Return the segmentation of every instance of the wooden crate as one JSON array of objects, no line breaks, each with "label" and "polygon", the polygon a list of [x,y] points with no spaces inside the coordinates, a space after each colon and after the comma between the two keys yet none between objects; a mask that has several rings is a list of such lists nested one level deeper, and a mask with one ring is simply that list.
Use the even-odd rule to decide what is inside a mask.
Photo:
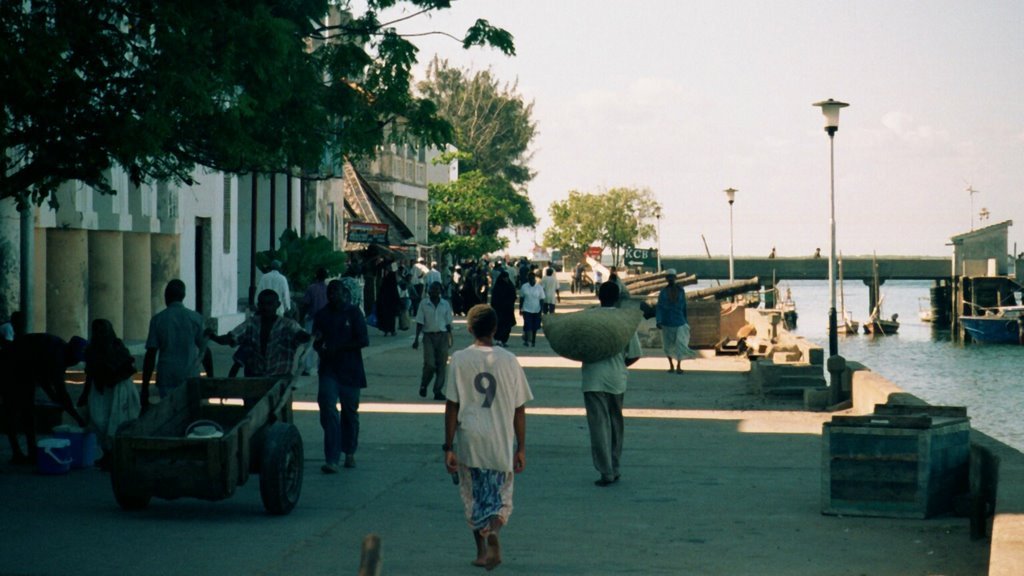
[{"label": "wooden crate", "polygon": [[951,511],[954,498],[967,490],[970,452],[970,427],[968,418],[952,412],[935,411],[933,416],[925,406],[890,414],[837,417],[823,426],[822,485],[822,510],[823,514],[907,518],[924,518]]},{"label": "wooden crate", "polygon": [[689,300],[687,304],[687,316],[691,331],[690,347],[696,349],[714,348],[721,339],[721,305],[718,301]]}]

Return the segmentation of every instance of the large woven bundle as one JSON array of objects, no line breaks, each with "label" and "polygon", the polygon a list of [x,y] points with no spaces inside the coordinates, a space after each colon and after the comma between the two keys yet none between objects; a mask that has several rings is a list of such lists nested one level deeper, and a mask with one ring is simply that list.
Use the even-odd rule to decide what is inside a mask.
[{"label": "large woven bundle", "polygon": [[544,334],[553,350],[560,356],[582,362],[596,362],[609,358],[625,349],[643,317],[643,313],[637,308],[594,308],[568,314],[551,314],[543,316],[543,328]]}]

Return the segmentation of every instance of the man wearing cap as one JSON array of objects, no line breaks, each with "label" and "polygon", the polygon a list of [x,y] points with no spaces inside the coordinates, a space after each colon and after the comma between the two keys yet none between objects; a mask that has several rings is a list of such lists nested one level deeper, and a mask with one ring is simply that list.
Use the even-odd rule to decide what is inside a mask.
[{"label": "man wearing cap", "polygon": [[415,316],[425,291],[425,279],[429,269],[425,264],[425,259],[422,257],[418,257],[416,263],[410,268],[411,278],[411,286],[410,295],[412,307],[411,312]]},{"label": "man wearing cap", "polygon": [[682,374],[681,361],[684,357],[692,357],[695,353],[689,348],[690,332],[687,316],[687,308],[685,292],[682,286],[676,283],[676,270],[668,268],[665,272],[668,285],[660,291],[656,307],[656,318],[657,328],[662,329],[663,347],[670,364],[668,372]]},{"label": "man wearing cap", "polygon": [[273,290],[278,296],[281,303],[281,311],[282,315],[287,315],[291,309],[291,301],[289,285],[287,279],[280,271],[282,263],[276,259],[271,262],[270,270],[261,277],[257,285],[256,294],[268,289]]}]

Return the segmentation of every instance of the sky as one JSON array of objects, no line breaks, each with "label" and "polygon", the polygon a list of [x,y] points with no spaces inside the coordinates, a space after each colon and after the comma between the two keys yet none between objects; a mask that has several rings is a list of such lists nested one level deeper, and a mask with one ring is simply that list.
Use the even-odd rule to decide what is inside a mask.
[{"label": "sky", "polygon": [[517,56],[508,57],[493,49],[466,49],[441,35],[418,38],[423,66],[436,55],[461,68],[490,69],[500,79],[516,83],[524,100],[533,101],[537,130],[530,167],[537,172],[528,192],[540,221],[537,230],[510,236],[513,254],[526,253],[550,223],[547,207],[573,190],[598,193],[613,187],[648,188],[662,205],[661,238],[641,242],[667,256],[704,254],[703,235],[713,256],[729,255],[729,208],[724,189],[738,189],[733,210],[734,253],[738,257],[767,255],[774,245],[779,256],[811,255],[817,247],[828,254],[830,191],[829,141],[817,101],[833,98],[851,104],[842,111],[834,145],[837,250],[846,255],[950,255],[949,237],[1010,219],[1009,250],[1024,251],[1024,4],[1018,0],[933,1],[691,0],[455,0],[452,9],[401,23],[403,34],[439,30],[459,35],[479,17],[514,34]]}]

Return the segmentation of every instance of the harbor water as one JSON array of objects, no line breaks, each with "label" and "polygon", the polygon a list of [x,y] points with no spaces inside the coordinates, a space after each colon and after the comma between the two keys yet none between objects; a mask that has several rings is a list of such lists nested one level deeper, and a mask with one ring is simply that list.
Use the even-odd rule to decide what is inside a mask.
[{"label": "harbor water", "polygon": [[[863,364],[908,392],[934,405],[966,406],[974,427],[1019,450],[1024,450],[1024,388],[1021,375],[1024,370],[1024,346],[965,344],[953,341],[950,329],[938,329],[919,319],[919,308],[928,308],[930,281],[887,281],[881,286],[883,319],[898,313],[900,325],[898,334],[889,336],[839,335],[839,355]],[[799,315],[797,328],[793,332],[828,350],[827,332],[829,301],[828,281],[780,281],[781,294],[789,287]],[[868,306],[868,288],[862,281],[846,281],[844,287],[846,308],[862,325],[870,313]]]}]

